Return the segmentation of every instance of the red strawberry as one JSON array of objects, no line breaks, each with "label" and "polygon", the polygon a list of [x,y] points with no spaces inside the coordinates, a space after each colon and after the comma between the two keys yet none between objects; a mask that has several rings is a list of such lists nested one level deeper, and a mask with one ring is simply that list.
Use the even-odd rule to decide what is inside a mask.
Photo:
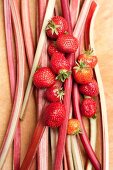
[{"label": "red strawberry", "polygon": [[63,104],[59,102],[53,102],[55,103],[51,103],[46,107],[45,112],[45,124],[50,127],[57,127],[61,126],[65,118],[66,113],[65,109],[64,104]]},{"label": "red strawberry", "polygon": [[75,119],[69,119],[68,122],[67,133],[68,135],[72,135],[77,134],[81,132],[80,128],[80,124],[79,120]]},{"label": "red strawberry", "polygon": [[81,104],[81,111],[83,115],[89,118],[94,116],[96,113],[97,107],[97,103],[91,98],[87,98],[83,100]]},{"label": "red strawberry", "polygon": [[55,53],[58,53],[59,52],[56,46],[55,42],[51,42],[48,46],[48,49],[47,50],[50,57]]},{"label": "red strawberry", "polygon": [[94,68],[97,63],[98,60],[96,55],[93,54],[94,50],[93,52],[93,49],[89,50],[84,52],[86,53],[79,55],[78,60],[78,62],[83,61],[84,63],[92,68]]},{"label": "red strawberry", "polygon": [[60,35],[65,32],[68,31],[68,23],[67,22],[63,17],[59,16],[54,16],[48,23],[47,27],[46,28],[46,33],[49,38],[53,39],[57,39],[59,35]]},{"label": "red strawberry", "polygon": [[92,68],[88,67],[82,62],[78,63],[80,64],[76,63],[77,64],[73,69],[73,75],[76,82],[82,84],[86,84],[92,81],[93,76],[93,72]]},{"label": "red strawberry", "polygon": [[63,88],[53,85],[54,86],[52,86],[46,90],[45,95],[45,96],[49,102],[55,102],[59,101],[59,103],[62,99],[63,100],[64,93]]},{"label": "red strawberry", "polygon": [[53,71],[57,74],[59,74],[57,77],[57,79],[61,80],[62,82],[66,81],[64,80],[69,77],[71,72],[70,71],[70,65],[68,61],[65,57],[64,54],[60,53],[54,53],[51,59],[51,67]]},{"label": "red strawberry", "polygon": [[76,51],[78,47],[78,40],[73,36],[69,34],[63,34],[59,36],[56,42],[56,43],[58,50],[64,53],[72,53]]},{"label": "red strawberry", "polygon": [[33,77],[33,82],[36,87],[40,88],[44,88],[52,86],[55,82],[55,76],[49,67],[41,67],[43,68],[39,68],[35,73]]},{"label": "red strawberry", "polygon": [[97,96],[99,94],[99,90],[98,85],[96,81],[96,80],[93,79],[90,83],[82,85],[79,86],[79,89],[80,93],[85,94],[83,95],[94,97],[92,96]]}]

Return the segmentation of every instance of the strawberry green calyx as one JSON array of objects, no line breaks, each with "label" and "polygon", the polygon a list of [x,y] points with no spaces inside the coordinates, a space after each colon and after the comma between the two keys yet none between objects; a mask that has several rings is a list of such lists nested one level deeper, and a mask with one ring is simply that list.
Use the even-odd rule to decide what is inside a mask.
[{"label": "strawberry green calyx", "polygon": [[64,70],[60,70],[60,71],[57,77],[56,78],[56,79],[62,81],[60,82],[65,82],[66,79],[71,75],[71,71]]},{"label": "strawberry green calyx", "polygon": [[64,97],[65,93],[63,89],[64,88],[59,88],[61,89],[56,89],[56,91],[55,91],[57,95],[58,99],[59,97],[61,102],[62,101]]},{"label": "strawberry green calyx", "polygon": [[90,48],[92,49],[90,49],[86,51],[84,51],[84,55],[85,54],[88,56],[93,56],[94,54],[94,49]]},{"label": "strawberry green calyx", "polygon": [[80,129],[77,130],[71,134],[69,135],[75,135],[82,134],[82,130]]},{"label": "strawberry green calyx", "polygon": [[96,114],[92,116],[92,119],[96,119],[97,118],[97,114]]},{"label": "strawberry green calyx", "polygon": [[61,27],[59,26],[61,25],[57,25],[51,20],[50,20],[46,28],[46,30],[51,29],[52,31],[52,35],[55,33],[57,36],[58,34],[57,28]]},{"label": "strawberry green calyx", "polygon": [[75,71],[79,71],[84,68],[89,68],[89,66],[88,66],[82,61],[78,62],[80,63],[76,62],[76,66],[75,66],[72,68],[77,70]]}]

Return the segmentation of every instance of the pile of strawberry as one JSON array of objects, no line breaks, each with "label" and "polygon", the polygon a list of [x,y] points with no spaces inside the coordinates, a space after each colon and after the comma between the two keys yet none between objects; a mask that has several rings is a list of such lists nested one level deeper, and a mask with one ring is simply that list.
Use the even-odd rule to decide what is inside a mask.
[{"label": "pile of strawberry", "polygon": [[[83,115],[89,118],[94,116],[96,112],[97,106],[97,105],[93,97],[97,96],[99,92],[98,87],[96,80],[94,80],[93,72],[93,68],[94,68],[97,62],[97,57],[93,55],[93,51],[91,50],[87,51],[83,54],[79,55],[77,63],[76,61],[72,71],[70,65],[66,57],[66,53],[67,54],[76,52],[79,46],[78,40],[72,35],[71,35],[67,32],[68,30],[68,26],[67,22],[63,17],[59,16],[55,16],[49,21],[47,26],[46,29],[46,34],[48,38],[49,43],[48,48],[48,54],[50,58],[50,60],[49,67],[42,67],[37,70],[34,75],[33,80],[34,85],[38,88],[46,88],[44,97],[51,103],[45,108],[45,124],[50,127],[57,127],[61,126],[65,118],[66,113],[64,104],[63,103],[63,96],[65,95],[65,91],[63,89],[63,84],[68,77],[72,74],[74,79],[79,84],[79,90],[81,94],[85,96],[85,99],[82,100],[81,107],[81,111]],[[68,124],[68,128],[67,133],[70,134],[74,134],[79,132],[80,130],[80,125],[78,120],[74,119],[70,119]]]}]

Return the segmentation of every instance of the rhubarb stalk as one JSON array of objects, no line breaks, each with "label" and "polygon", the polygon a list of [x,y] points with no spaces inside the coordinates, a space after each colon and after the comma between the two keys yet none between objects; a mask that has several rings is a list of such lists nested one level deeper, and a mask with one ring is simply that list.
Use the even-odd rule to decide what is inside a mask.
[{"label": "rhubarb stalk", "polygon": [[20,170],[28,170],[31,166],[37,150],[41,139],[43,135],[44,131],[46,127],[43,120],[44,120],[44,113],[42,109],[42,113],[40,117],[34,132],[32,138],[31,142],[28,148],[27,153],[21,166]]},{"label": "rhubarb stalk", "polygon": [[9,149],[14,136],[15,130],[17,126],[19,115],[19,114],[21,107],[23,99],[24,91],[24,64],[25,56],[24,43],[22,33],[21,23],[19,13],[17,6],[17,2],[12,0],[13,1],[9,1],[10,3],[11,11],[14,24],[15,31],[17,44],[18,56],[17,75],[17,84],[16,91],[14,99],[14,102],[11,115],[12,115],[10,119],[9,126],[9,132],[7,138],[0,154],[0,169],[1,169],[5,160]]},{"label": "rhubarb stalk", "polygon": [[[105,170],[109,170],[109,147],[108,134],[108,130],[107,115],[106,103],[105,98],[103,85],[100,72],[99,65],[97,64],[95,68],[95,73],[99,88],[100,104],[101,109],[102,125],[102,135],[103,141],[102,139],[103,143],[103,162],[102,169]],[[92,23],[91,21],[90,23],[90,18],[89,18],[87,26],[88,26],[88,33],[86,38],[86,42],[87,48],[89,44],[94,48],[93,32],[94,28],[93,30],[94,24],[94,20],[96,15],[96,11],[95,14],[93,17]],[[96,2],[95,1],[95,6],[97,6]]]},{"label": "rhubarb stalk", "polygon": [[[66,109],[66,117],[64,122],[62,126],[60,127],[59,132],[58,141],[56,150],[56,154],[54,166],[54,170],[56,170],[60,169],[63,156],[64,149],[66,137],[66,132],[68,119],[69,115],[70,105],[71,96],[72,84],[72,77],[70,76],[66,81],[64,86],[65,88],[64,104]],[[74,32],[74,36],[79,39],[83,28],[85,23],[86,17],[88,12],[87,12],[90,6],[91,2],[90,0],[86,0],[84,4],[81,12],[77,23]],[[72,33],[71,16],[70,17],[69,6],[69,5],[67,0],[61,0],[61,4],[64,18],[66,19],[69,25],[69,30],[68,30],[71,35]],[[74,63],[74,54],[72,54],[68,56],[69,64],[70,62],[71,67],[73,67]]]},{"label": "rhubarb stalk", "polygon": [[[37,169],[40,170],[45,170],[46,167],[46,170],[48,170],[48,128],[46,128],[44,132],[43,136],[40,142],[37,153]],[[38,0],[38,22],[39,28],[37,28],[40,32],[42,27],[43,22],[46,9],[47,5],[47,0],[44,0],[42,3],[42,0]],[[43,97],[44,97],[44,90],[42,89],[38,89],[37,92],[37,122],[42,112],[42,109],[45,103],[45,101]],[[47,42],[45,42],[44,46],[40,59],[40,66],[42,67],[47,66],[48,59],[47,50]],[[43,160],[42,158],[43,156]]]},{"label": "rhubarb stalk", "polygon": [[[86,21],[85,28],[85,46],[87,51],[89,48],[93,48],[94,50],[94,46],[91,45],[95,45],[93,44],[95,43],[91,44],[89,37],[90,28],[91,26],[94,21],[93,17],[94,19],[94,17],[97,12],[97,4],[94,3],[93,2],[89,11],[89,14]],[[97,130],[97,126],[96,119],[90,118],[90,143],[92,147],[92,148],[95,152],[96,148],[96,140]],[[92,168],[93,168],[91,163],[88,159],[88,161],[86,165],[86,170],[92,170]]]},{"label": "rhubarb stalk", "polygon": [[55,0],[49,0],[48,3],[44,19],[40,35],[37,48],[35,55],[35,56],[31,72],[28,83],[25,95],[23,104],[20,116],[20,119],[23,119],[24,113],[29,97],[32,87],[32,78],[37,68],[38,64],[40,58],[44,43],[46,40],[46,36],[45,29],[48,23],[48,20],[50,20],[53,14],[55,4]]},{"label": "rhubarb stalk", "polygon": [[[11,13],[10,9],[9,0],[4,0],[4,9],[5,25],[6,41],[7,51],[8,67],[9,71],[10,85],[11,94],[12,104],[13,102],[15,93],[16,79],[16,75],[14,59],[14,53],[13,44],[12,40],[13,42],[12,28],[11,17]],[[15,133],[14,140],[14,149],[13,153],[14,165],[14,169],[17,170],[19,169],[20,165],[20,124],[19,122]],[[3,148],[9,132],[9,128],[7,128],[7,131],[5,135],[3,143],[1,148]]]},{"label": "rhubarb stalk", "polygon": [[[72,149],[71,144],[71,136],[69,135],[67,135],[66,140],[66,146],[65,147],[67,160],[68,164],[68,168],[72,170],[74,170],[74,165],[73,161],[72,152],[71,147]],[[70,113],[69,117],[71,120],[72,116],[72,104],[71,102]]]},{"label": "rhubarb stalk", "polygon": [[30,69],[32,68],[33,61],[34,55],[34,49],[33,36],[31,31],[30,16],[29,5],[29,1],[27,0],[22,0],[21,3],[21,7],[22,21],[22,25],[24,38],[26,51],[27,55],[28,64]]},{"label": "rhubarb stalk", "polygon": [[92,164],[96,170],[100,170],[101,168],[100,162],[98,160],[90,144],[85,128],[83,122],[80,111],[79,104],[80,100],[79,102],[80,99],[79,98],[80,96],[78,95],[80,95],[78,91],[78,87],[77,84],[74,84],[73,89],[73,102],[74,114],[75,116],[80,122],[82,133],[80,134],[80,138],[87,154],[89,159],[90,159],[90,160]]},{"label": "rhubarb stalk", "polygon": [[79,14],[80,10],[79,12],[80,6],[80,0],[71,0],[70,3],[70,8],[71,14],[70,12],[72,25],[73,30],[75,27],[76,22],[78,18]]},{"label": "rhubarb stalk", "polygon": [[77,136],[72,136],[71,139],[72,152],[73,158],[74,166],[76,170],[84,170],[83,162],[81,156],[80,148],[78,142]]},{"label": "rhubarb stalk", "polygon": [[[97,124],[95,119],[91,118],[90,119],[90,143],[92,147],[92,148],[95,152],[96,146],[96,142],[97,128]],[[92,170],[92,165],[90,161],[88,160],[86,167],[86,170]]]}]

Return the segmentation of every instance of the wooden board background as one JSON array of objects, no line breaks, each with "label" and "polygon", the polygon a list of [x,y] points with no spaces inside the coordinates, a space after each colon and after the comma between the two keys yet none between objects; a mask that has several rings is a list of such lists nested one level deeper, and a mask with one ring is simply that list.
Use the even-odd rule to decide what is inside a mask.
[{"label": "wooden board background", "polygon": [[[110,170],[112,170],[113,168],[113,160],[112,162],[113,156],[113,106],[112,105],[113,101],[113,1],[109,0],[109,2],[106,2],[106,0],[98,0],[98,2],[100,6],[99,11],[96,18],[95,29],[95,41],[96,51],[98,56],[101,73],[105,91],[106,99],[108,114],[109,135],[110,155]],[[11,108],[11,102],[9,84],[8,72],[6,54],[5,38],[4,29],[3,7],[3,0],[0,0],[0,145],[1,145],[5,132],[10,114]],[[30,101],[28,105],[28,107],[26,111],[27,113],[26,119],[22,123],[21,130],[22,128],[22,143],[24,143],[21,148],[22,158],[23,159],[25,152],[27,148],[33,131],[35,126],[36,119],[35,115],[36,113],[34,112],[35,108],[33,96],[31,96]],[[7,159],[4,165],[3,170],[12,170],[12,146],[9,152]],[[35,0],[30,0],[30,4],[31,14],[35,19],[34,14]],[[33,20],[32,18],[33,31],[35,27],[34,24]],[[26,67],[26,71],[27,73],[27,69]]]}]

